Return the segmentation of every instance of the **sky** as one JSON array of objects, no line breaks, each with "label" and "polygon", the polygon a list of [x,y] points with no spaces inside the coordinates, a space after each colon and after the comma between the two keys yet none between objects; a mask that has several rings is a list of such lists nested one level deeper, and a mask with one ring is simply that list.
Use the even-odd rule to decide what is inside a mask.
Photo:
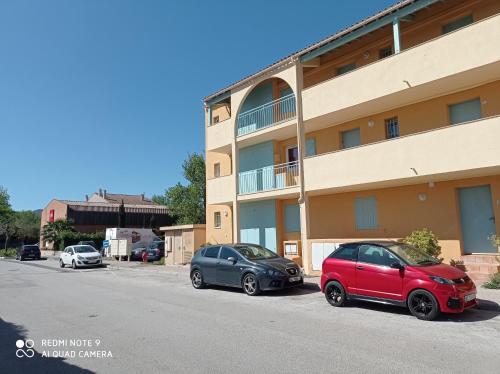
[{"label": "sky", "polygon": [[316,0],[311,3],[295,0],[210,1],[180,0],[0,0],[0,185],[8,189],[15,210],[42,209],[52,198],[79,200],[101,188],[113,193],[160,195],[165,189],[183,180],[181,164],[190,153],[204,153],[204,97],[306,46],[340,30],[392,4],[395,0],[334,1]]}]

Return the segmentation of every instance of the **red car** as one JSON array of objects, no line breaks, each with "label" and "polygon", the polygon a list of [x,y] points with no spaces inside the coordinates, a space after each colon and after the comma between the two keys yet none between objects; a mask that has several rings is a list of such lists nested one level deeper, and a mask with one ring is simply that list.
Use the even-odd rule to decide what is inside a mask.
[{"label": "red car", "polygon": [[389,241],[372,241],[368,242],[347,243],[342,245],[325,259],[322,266],[321,289],[329,303],[334,306],[342,306],[347,299],[369,301],[408,307],[415,317],[425,320],[434,320],[441,312],[448,313],[460,313],[466,309],[477,305],[475,284],[462,270],[442,263],[418,249],[407,244]]}]

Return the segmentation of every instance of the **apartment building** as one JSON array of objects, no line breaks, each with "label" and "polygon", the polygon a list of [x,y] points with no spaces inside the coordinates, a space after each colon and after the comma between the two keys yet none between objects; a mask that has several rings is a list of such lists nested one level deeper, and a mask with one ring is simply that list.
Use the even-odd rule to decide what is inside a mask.
[{"label": "apartment building", "polygon": [[309,274],[320,272],[322,261],[338,244],[361,239],[400,239],[416,229],[430,228],[439,238],[445,260],[464,258],[472,254],[492,255],[498,253],[487,237],[500,231],[500,182],[500,0],[405,0],[323,40],[291,55],[244,79],[205,98],[207,188],[206,241],[211,243],[240,242],[259,243],[283,255],[295,257]]}]

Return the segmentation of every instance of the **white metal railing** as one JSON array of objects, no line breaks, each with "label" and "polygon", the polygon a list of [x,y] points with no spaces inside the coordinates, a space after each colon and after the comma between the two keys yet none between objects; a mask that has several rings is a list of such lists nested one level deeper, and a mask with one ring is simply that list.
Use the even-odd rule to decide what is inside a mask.
[{"label": "white metal railing", "polygon": [[238,178],[239,194],[245,194],[287,188],[285,187],[297,186],[299,182],[299,165],[297,161],[287,163],[278,165],[273,165],[258,169],[242,172],[239,173]]},{"label": "white metal railing", "polygon": [[292,93],[273,101],[239,114],[237,120],[238,136],[240,136],[251,133],[258,130],[292,118],[296,116],[296,110],[295,95]]}]

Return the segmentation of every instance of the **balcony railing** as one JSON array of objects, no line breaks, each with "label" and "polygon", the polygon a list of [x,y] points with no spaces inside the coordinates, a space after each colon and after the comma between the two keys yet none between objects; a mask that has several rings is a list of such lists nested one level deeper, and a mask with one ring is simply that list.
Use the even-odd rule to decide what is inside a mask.
[{"label": "balcony railing", "polygon": [[276,124],[292,118],[296,116],[296,107],[294,94],[289,94],[278,99],[242,113],[238,115],[237,123],[238,133],[239,137]]},{"label": "balcony railing", "polygon": [[265,191],[287,188],[288,187],[297,186],[299,181],[299,166],[297,161],[287,163],[278,165],[274,165],[258,169],[242,172],[239,173],[239,194],[246,194]]}]

